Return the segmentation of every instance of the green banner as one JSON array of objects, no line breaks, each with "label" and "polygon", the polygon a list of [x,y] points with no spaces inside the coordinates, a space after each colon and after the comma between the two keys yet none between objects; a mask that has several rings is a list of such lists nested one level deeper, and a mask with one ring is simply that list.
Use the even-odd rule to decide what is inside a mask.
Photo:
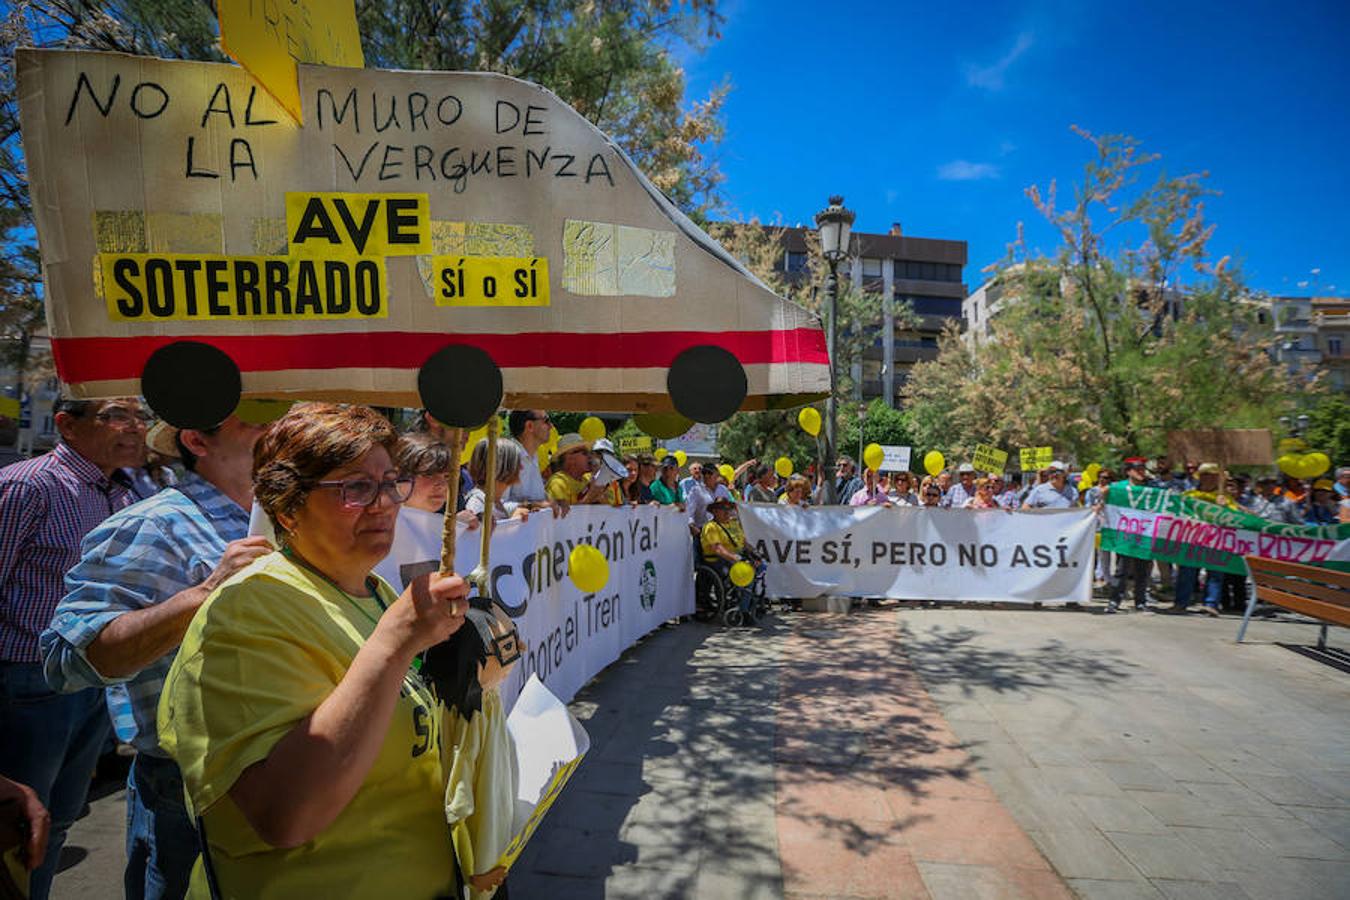
[{"label": "green banner", "polygon": [[1106,522],[1101,531],[1102,551],[1237,574],[1247,574],[1243,557],[1249,555],[1350,571],[1350,525],[1306,526],[1275,523],[1238,508],[1218,505],[1157,488],[1133,486],[1123,481],[1110,486],[1105,507]]}]

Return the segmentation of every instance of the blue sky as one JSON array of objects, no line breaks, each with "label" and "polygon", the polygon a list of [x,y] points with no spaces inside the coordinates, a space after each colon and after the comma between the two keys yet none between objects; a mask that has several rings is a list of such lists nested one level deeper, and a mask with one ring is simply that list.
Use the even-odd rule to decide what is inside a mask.
[{"label": "blue sky", "polygon": [[1210,187],[1223,192],[1206,205],[1217,231],[1210,248],[1239,262],[1251,286],[1274,294],[1350,294],[1350,52],[1350,3],[1150,2],[805,3],[800,0],[731,0],[721,40],[699,54],[681,53],[693,98],[725,79],[733,85],[726,109],[727,136],[717,152],[726,177],[725,192],[732,216],[806,224],[832,192],[842,192],[864,231],[883,231],[898,220],[907,235],[968,240],[967,283],[977,286],[981,267],[1000,260],[1024,220],[1030,244],[1052,252],[1056,241],[1023,193],[1027,185],[1077,182],[1091,146],[1068,130],[1072,123],[1097,133],[1131,133],[1173,174],[1208,170]]}]

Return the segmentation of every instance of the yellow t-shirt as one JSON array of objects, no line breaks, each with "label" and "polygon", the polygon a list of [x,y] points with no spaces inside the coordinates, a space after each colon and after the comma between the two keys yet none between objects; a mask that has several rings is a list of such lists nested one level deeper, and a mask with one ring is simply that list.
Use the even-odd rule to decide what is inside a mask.
[{"label": "yellow t-shirt", "polygon": [[[168,675],[158,711],[161,746],[181,767],[190,810],[203,818],[214,875],[223,898],[364,897],[430,898],[454,893],[452,842],[443,807],[445,776],[441,760],[440,709],[432,693],[412,671],[405,679],[386,738],[372,769],[350,803],[324,831],[308,843],[293,849],[272,848],[258,836],[228,793],[244,769],[266,758],[276,743],[326,699],[343,678],[382,610],[373,598],[353,598],[275,552],[254,562],[213,593],[194,617]],[[210,896],[200,857],[192,875],[190,897]],[[377,579],[380,596],[389,604],[396,598],[387,584]]]},{"label": "yellow t-shirt", "polygon": [[587,489],[588,480],[579,480],[562,471],[557,471],[549,478],[546,487],[546,493],[550,500],[572,503],[576,503]]},{"label": "yellow t-shirt", "polygon": [[728,521],[724,526],[713,520],[709,520],[702,528],[700,535],[700,542],[704,558],[710,561],[719,559],[713,548],[719,542],[734,552],[738,553],[745,547],[745,540],[743,532],[739,523],[735,521]]},{"label": "yellow t-shirt", "polygon": [[[481,708],[468,723],[453,709],[444,713],[444,764],[449,776],[445,796],[445,819],[451,823],[454,843],[464,876],[483,874],[492,869],[511,843],[518,777],[515,771],[515,754],[498,690],[492,689],[483,692]],[[470,889],[471,900],[483,900],[490,895]]]}]

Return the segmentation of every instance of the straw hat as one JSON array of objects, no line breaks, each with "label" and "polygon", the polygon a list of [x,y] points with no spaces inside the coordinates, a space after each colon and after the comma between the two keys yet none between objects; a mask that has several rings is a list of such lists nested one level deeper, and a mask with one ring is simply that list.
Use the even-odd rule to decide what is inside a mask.
[{"label": "straw hat", "polygon": [[567,453],[579,449],[592,450],[592,443],[583,439],[576,432],[563,435],[559,438],[558,444],[551,458],[551,462],[555,464],[563,458]]},{"label": "straw hat", "polygon": [[180,429],[172,426],[167,421],[159,420],[148,431],[145,439],[147,447],[151,450],[161,455],[175,460],[180,457],[176,439]]}]

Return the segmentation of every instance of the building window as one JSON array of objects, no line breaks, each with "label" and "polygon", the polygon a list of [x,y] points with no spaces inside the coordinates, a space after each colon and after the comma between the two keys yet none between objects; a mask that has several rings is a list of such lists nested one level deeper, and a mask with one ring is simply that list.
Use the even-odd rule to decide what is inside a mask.
[{"label": "building window", "polygon": [[1340,357],[1342,354],[1342,340],[1340,336],[1330,336],[1327,340],[1327,355],[1333,357]]},{"label": "building window", "polygon": [[789,251],[785,253],[785,271],[789,273],[802,273],[807,271],[807,253],[803,252]]},{"label": "building window", "polygon": [[960,318],[962,303],[961,299],[917,296],[907,298],[911,303],[916,314],[932,316],[946,316]]},{"label": "building window", "polygon": [[863,277],[882,277],[882,260],[877,258],[862,258],[861,263],[861,270]]}]

